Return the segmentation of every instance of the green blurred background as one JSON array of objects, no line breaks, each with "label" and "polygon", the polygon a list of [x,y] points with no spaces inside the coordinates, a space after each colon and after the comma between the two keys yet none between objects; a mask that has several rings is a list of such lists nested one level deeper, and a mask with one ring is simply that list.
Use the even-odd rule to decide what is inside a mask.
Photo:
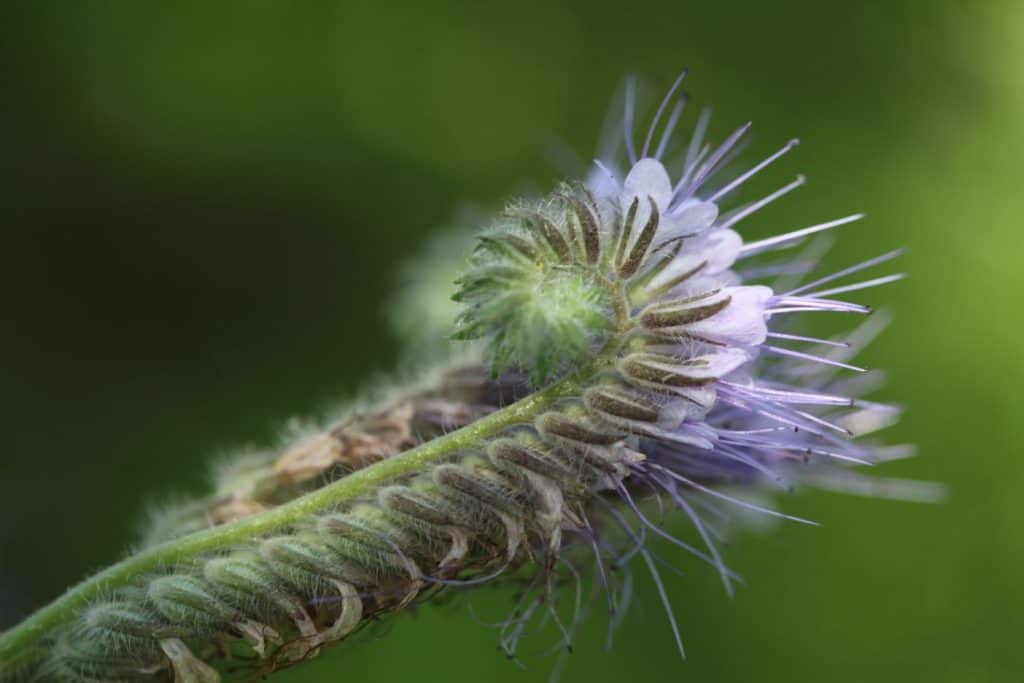
[{"label": "green blurred background", "polygon": [[[764,538],[745,535],[728,556],[750,583],[729,601],[711,570],[689,562],[687,579],[670,581],[690,658],[680,663],[654,591],[646,580],[610,655],[599,648],[604,625],[595,619],[565,669],[563,681],[1018,681],[1024,674],[1024,592],[1020,578],[1024,480],[1019,423],[1024,356],[1020,351],[1024,136],[1024,2],[783,2],[559,3],[518,1],[489,7],[479,3],[202,2],[198,3],[72,2],[5,3],[0,18],[3,227],[0,231],[0,379],[3,421],[0,490],[0,626],[11,623],[128,549],[147,501],[202,490],[208,456],[235,445],[269,443],[289,416],[312,413],[394,366],[399,350],[387,331],[385,303],[398,266],[462,206],[496,207],[509,193],[548,186],[556,176],[544,153],[553,134],[588,156],[617,83],[629,72],[662,89],[687,64],[696,104],[715,103],[717,136],[753,118],[755,158],[797,134],[805,143],[757,188],[774,187],[803,170],[810,185],[745,226],[755,237],[864,209],[869,220],[847,231],[829,262],[838,266],[905,244],[909,280],[863,299],[890,302],[897,322],[865,362],[893,369],[887,398],[907,403],[910,412],[890,438],[918,442],[922,457],[886,468],[889,474],[946,482],[952,498],[938,508],[810,493],[783,502],[789,511],[819,519],[823,529],[786,527]],[[545,681],[554,660],[536,660],[523,672],[497,654],[495,631],[474,624],[462,602],[394,620],[384,637],[341,649],[279,680]],[[479,613],[497,619],[510,599],[499,590],[473,598]]]}]

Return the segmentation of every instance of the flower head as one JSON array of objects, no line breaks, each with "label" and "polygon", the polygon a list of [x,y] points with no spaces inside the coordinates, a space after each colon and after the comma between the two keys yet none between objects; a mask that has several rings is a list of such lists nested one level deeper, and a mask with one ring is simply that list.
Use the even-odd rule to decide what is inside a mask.
[{"label": "flower head", "polygon": [[[542,437],[565,448],[605,448],[616,440],[637,456],[618,460],[627,473],[606,478],[602,485],[619,493],[644,528],[668,535],[645,517],[634,499],[643,488],[663,491],[691,520],[709,548],[709,556],[673,539],[717,566],[728,589],[733,577],[714,548],[709,511],[727,503],[768,515],[796,519],[730,493],[730,487],[767,485],[787,489],[801,482],[862,492],[931,498],[936,490],[859,476],[847,469],[909,454],[907,447],[883,448],[862,437],[894,422],[900,413],[897,407],[862,399],[862,395],[877,385],[880,375],[851,364],[852,357],[885,326],[886,318],[873,317],[849,334],[831,338],[808,337],[792,327],[806,314],[826,312],[864,316],[873,310],[841,295],[901,279],[898,273],[837,286],[833,283],[899,256],[897,250],[800,284],[799,279],[816,268],[817,242],[810,240],[809,252],[766,264],[760,256],[784,254],[813,237],[863,218],[858,213],[751,242],[736,229],[745,218],[805,183],[801,176],[766,196],[741,204],[732,200],[747,181],[798,145],[794,139],[738,175],[726,176],[727,167],[751,126],[744,124],[715,148],[703,142],[709,117],[702,115],[686,148],[674,154],[671,137],[682,110],[682,100],[674,103],[678,80],[655,113],[639,153],[633,141],[633,89],[627,88],[622,151],[599,158],[583,185],[565,185],[544,200],[514,204],[483,238],[462,284],[463,326],[488,341],[499,365],[516,365],[539,380],[574,373],[582,384],[581,409],[555,427],[537,424]],[[540,285],[547,276],[578,283],[579,290],[564,289],[558,299]],[[673,104],[657,146],[652,145],[661,118]],[[553,351],[555,362],[536,353],[541,348]],[[622,522],[627,536],[638,532]],[[522,336],[510,340],[509,328]]]},{"label": "flower head", "polygon": [[[736,176],[727,171],[750,126],[744,124],[716,148],[704,143],[705,114],[684,150],[672,145],[683,102],[675,97],[680,77],[656,111],[638,152],[633,135],[634,96],[628,86],[620,153],[603,154],[585,180],[561,185],[548,197],[514,203],[480,235],[454,297],[461,306],[455,337],[480,341],[496,373],[488,383],[476,362],[433,387],[408,394],[380,421],[368,415],[296,445],[281,460],[320,472],[355,442],[391,445],[377,462],[265,513],[211,532],[160,545],[118,566],[122,585],[110,587],[101,574],[73,596],[103,595],[57,633],[42,671],[62,680],[103,680],[174,675],[178,680],[217,681],[216,665],[246,661],[257,676],[303,661],[367,621],[404,608],[436,587],[476,585],[522,569],[526,583],[519,606],[502,628],[501,648],[512,658],[528,622],[544,608],[569,647],[580,616],[581,575],[565,557],[577,548],[593,553],[595,583],[607,594],[609,619],[628,599],[628,564],[638,556],[652,575],[681,650],[682,642],[648,539],[661,537],[716,567],[728,591],[735,577],[715,546],[726,507],[803,522],[750,498],[756,489],[806,483],[861,493],[930,498],[935,489],[858,476],[849,469],[907,455],[910,449],[878,446],[872,434],[899,419],[897,407],[864,399],[882,377],[852,364],[855,353],[885,328],[886,317],[874,315],[843,336],[811,337],[793,325],[810,313],[867,315],[872,309],[843,295],[900,279],[898,273],[845,284],[839,281],[899,256],[893,251],[827,275],[808,277],[821,257],[818,237],[796,258],[786,250],[862,216],[847,216],[756,241],[743,239],[741,221],[804,183],[802,177],[744,205],[731,199],[745,183],[795,146],[795,140]],[[668,499],[693,526],[706,550],[677,538],[648,517],[642,497]],[[576,585],[576,612],[567,626],[560,619],[554,590],[563,578]],[[422,425],[462,427],[413,446],[415,416]],[[232,659],[231,640],[247,655]]]}]

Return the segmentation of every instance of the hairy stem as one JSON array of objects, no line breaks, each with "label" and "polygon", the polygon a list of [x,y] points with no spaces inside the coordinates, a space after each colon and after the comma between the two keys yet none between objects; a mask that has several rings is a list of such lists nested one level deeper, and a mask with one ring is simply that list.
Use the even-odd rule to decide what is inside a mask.
[{"label": "hairy stem", "polygon": [[216,550],[251,541],[269,532],[302,522],[315,514],[369,495],[379,487],[413,474],[515,424],[529,421],[543,409],[564,398],[579,394],[580,378],[590,374],[584,371],[566,378],[509,406],[456,431],[354,472],[331,484],[274,509],[221,526],[163,543],[133,555],[78,584],[19,624],[0,635],[0,660],[5,666],[30,657],[36,645],[54,628],[71,619],[79,609],[110,591],[129,584],[155,569],[174,565]]}]

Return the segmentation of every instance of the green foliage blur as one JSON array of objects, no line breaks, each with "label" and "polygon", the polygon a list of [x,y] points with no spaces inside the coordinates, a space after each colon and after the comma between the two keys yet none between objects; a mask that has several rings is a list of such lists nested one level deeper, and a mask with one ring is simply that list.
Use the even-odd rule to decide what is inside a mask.
[{"label": "green foliage blur", "polygon": [[[1024,208],[1024,4],[1017,2],[652,2],[375,2],[10,2],[0,10],[2,227],[0,231],[0,380],[3,421],[0,467],[0,626],[8,625],[129,549],[147,504],[203,488],[208,458],[240,444],[269,444],[289,416],[313,414],[395,366],[401,350],[387,331],[388,306],[400,266],[463,206],[492,209],[513,194],[548,188],[559,175],[545,155],[556,135],[587,160],[614,90],[628,72],[645,76],[653,96],[688,64],[695,105],[714,103],[716,137],[753,118],[755,159],[797,135],[803,144],[755,185],[748,197],[806,172],[809,185],[744,225],[754,238],[864,209],[868,221],[846,228],[828,263],[838,267],[904,244],[909,279],[860,299],[890,306],[897,322],[863,360],[892,370],[885,396],[910,408],[889,439],[919,443],[921,457],[886,467],[885,474],[945,482],[952,492],[948,504],[934,507],[809,492],[783,501],[788,511],[821,520],[823,528],[785,526],[763,538],[745,533],[726,555],[749,583],[730,601],[709,568],[686,561],[687,577],[668,581],[690,657],[680,662],[654,589],[646,579],[610,653],[602,651],[603,617],[594,618],[563,671],[562,681],[926,681],[941,683],[1020,680],[1024,673],[1021,523],[1024,519],[1024,432],[1020,431]],[[475,623],[463,600],[392,620],[378,632],[275,681],[546,681],[555,659],[534,656],[524,672],[496,652],[497,631]],[[488,589],[471,599],[481,620],[500,620],[512,604],[509,592]]]}]

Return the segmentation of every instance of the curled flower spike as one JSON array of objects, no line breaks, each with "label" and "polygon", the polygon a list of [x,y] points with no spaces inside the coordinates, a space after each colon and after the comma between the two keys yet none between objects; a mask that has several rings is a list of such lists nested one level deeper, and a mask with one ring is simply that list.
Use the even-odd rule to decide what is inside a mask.
[{"label": "curled flower spike", "polygon": [[[841,285],[839,280],[894,259],[895,251],[801,285],[819,246],[813,239],[804,254],[776,263],[761,260],[861,217],[856,214],[748,243],[735,228],[743,219],[804,183],[802,177],[750,203],[725,206],[747,181],[796,146],[793,140],[745,171],[726,177],[723,170],[745,140],[748,123],[715,148],[705,144],[706,114],[674,164],[673,133],[683,111],[677,81],[657,110],[638,150],[633,132],[634,90],[627,86],[623,141],[625,155],[600,158],[585,181],[564,183],[547,197],[516,202],[480,233],[454,295],[462,307],[454,337],[478,340],[493,371],[489,380],[475,351],[467,351],[460,373],[444,373],[347,425],[305,436],[281,456],[187,513],[167,539],[84,583],[0,638],[3,678],[26,674],[49,680],[171,680],[186,682],[262,676],[309,659],[373,621],[448,588],[508,580],[524,586],[512,617],[498,626],[501,649],[513,660],[530,624],[552,624],[560,649],[570,650],[585,609],[583,584],[589,582],[604,594],[610,633],[630,600],[633,565],[639,562],[653,579],[682,654],[682,631],[667,600],[657,543],[673,544],[714,567],[730,594],[737,579],[716,546],[731,511],[807,522],[755,501],[755,491],[806,484],[872,494],[931,499],[933,488],[861,477],[848,469],[907,455],[907,449],[877,447],[870,435],[898,419],[898,408],[861,398],[880,378],[851,363],[856,352],[884,328],[885,317],[872,316],[846,336],[819,340],[791,327],[798,313],[868,314],[872,309],[839,296],[888,283],[899,273]],[[651,512],[655,504],[691,522],[697,545],[667,532]],[[257,504],[233,508],[233,521],[182,536],[224,500]],[[307,483],[336,465],[345,467],[337,481],[314,489]]]}]

